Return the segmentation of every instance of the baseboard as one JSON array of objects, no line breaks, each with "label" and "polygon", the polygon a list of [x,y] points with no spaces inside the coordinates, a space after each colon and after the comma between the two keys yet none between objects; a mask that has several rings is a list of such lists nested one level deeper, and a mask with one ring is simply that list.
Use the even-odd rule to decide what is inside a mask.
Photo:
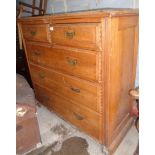
[{"label": "baseboard", "polygon": [[113,142],[108,149],[109,151],[109,155],[113,155],[113,153],[114,153],[121,142],[131,127],[133,123],[133,119],[131,116],[128,121],[124,126],[121,131],[113,141]]}]

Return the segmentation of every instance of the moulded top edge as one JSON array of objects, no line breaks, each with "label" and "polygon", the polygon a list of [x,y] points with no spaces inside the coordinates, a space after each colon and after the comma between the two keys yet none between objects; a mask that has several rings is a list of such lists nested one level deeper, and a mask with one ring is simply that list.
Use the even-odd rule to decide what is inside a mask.
[{"label": "moulded top edge", "polygon": [[110,17],[129,15],[138,15],[139,13],[139,9],[123,9],[125,8],[121,9],[117,8],[118,9],[112,8],[114,9],[110,8],[106,8],[106,9],[88,10],[82,11],[71,12],[63,13],[49,14],[42,16],[37,16],[31,17],[33,16],[26,17],[22,17],[17,19],[18,21],[27,20],[39,20],[44,18],[44,19],[48,21],[50,17],[55,18],[61,19],[64,18],[69,18],[90,17],[90,18],[93,17],[106,17],[110,16]]}]

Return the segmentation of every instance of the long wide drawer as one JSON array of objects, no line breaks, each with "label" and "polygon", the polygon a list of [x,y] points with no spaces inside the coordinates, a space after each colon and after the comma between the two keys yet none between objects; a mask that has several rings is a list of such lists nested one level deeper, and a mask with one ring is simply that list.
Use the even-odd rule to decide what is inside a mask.
[{"label": "long wide drawer", "polygon": [[27,24],[29,25],[23,24],[22,27],[23,35],[26,40],[35,41],[44,42],[49,43],[51,39],[50,35],[49,24],[36,24],[38,25],[34,24]]},{"label": "long wide drawer", "polygon": [[41,46],[33,44],[27,44],[27,48],[29,60],[34,63],[57,70],[61,71],[61,72],[76,76],[87,80],[94,81],[99,81],[99,70],[100,72],[99,65],[99,53],[93,53],[85,52],[84,50],[76,51],[66,49],[58,48],[53,48],[49,46]]},{"label": "long wide drawer", "polygon": [[53,29],[51,37],[52,37],[52,42],[55,44],[64,45],[81,48],[95,50],[100,50],[101,46],[101,24],[99,23],[81,23],[79,24],[59,24],[53,25]]},{"label": "long wide drawer", "polygon": [[55,93],[70,99],[72,102],[80,105],[81,104],[89,108],[98,112],[100,112],[100,85],[89,82],[68,76],[64,74],[59,73],[45,68],[34,65],[31,64],[30,67],[31,75],[33,82],[37,83],[43,86],[47,87],[55,92]]},{"label": "long wide drawer", "polygon": [[101,137],[100,136],[101,126],[100,115],[97,113],[93,111],[78,105],[71,104],[71,102],[65,98],[56,95],[51,91],[49,91],[49,90],[39,86],[39,85],[34,84],[35,92],[36,96],[39,101],[47,106],[47,104],[49,108],[53,110],[64,118],[84,131],[93,137],[99,140],[100,140]]}]

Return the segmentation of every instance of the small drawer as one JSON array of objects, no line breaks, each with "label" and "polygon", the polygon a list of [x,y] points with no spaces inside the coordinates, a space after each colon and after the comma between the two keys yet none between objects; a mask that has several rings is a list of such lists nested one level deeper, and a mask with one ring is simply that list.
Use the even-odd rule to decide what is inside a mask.
[{"label": "small drawer", "polygon": [[[83,107],[79,105],[75,105],[70,102],[69,100],[60,96],[55,95],[55,94],[47,89],[41,87],[35,84],[34,86],[36,95],[39,100],[44,104],[45,103],[49,105],[48,107],[53,110],[65,119],[72,123],[72,124],[76,126],[91,136],[97,139],[98,140],[100,140],[101,124],[101,119],[99,114],[93,111]],[[43,96],[48,96],[48,100]]]},{"label": "small drawer", "polygon": [[34,65],[31,64],[30,66],[31,76],[34,83],[38,83],[39,85],[44,86],[54,91],[55,91],[55,93],[70,99],[74,103],[85,106],[97,112],[101,112],[99,111],[100,107],[100,99],[101,101],[100,92],[100,85],[89,82],[84,81],[79,79],[68,76],[67,75],[56,72]]},{"label": "small drawer", "polygon": [[34,63],[37,64],[41,65],[45,67],[49,67],[55,70],[57,70],[63,73],[66,73],[75,76],[91,81],[100,81],[99,77],[99,59],[99,53],[95,52],[87,52],[84,50],[73,51],[73,50],[57,48],[54,48],[46,46],[40,46],[32,44],[28,44],[30,45],[27,45],[27,49],[29,60]]},{"label": "small drawer", "polygon": [[100,50],[101,48],[101,24],[99,23],[83,23],[79,24],[61,24],[53,25],[52,35],[51,35],[53,43],[56,44],[60,44],[60,45],[76,47],[81,48],[95,50]]},{"label": "small drawer", "polygon": [[29,25],[24,25],[26,24],[22,25],[22,29],[23,35],[26,40],[34,41],[43,42],[49,43],[51,39],[50,37],[49,24],[43,24],[33,25],[35,24]]}]

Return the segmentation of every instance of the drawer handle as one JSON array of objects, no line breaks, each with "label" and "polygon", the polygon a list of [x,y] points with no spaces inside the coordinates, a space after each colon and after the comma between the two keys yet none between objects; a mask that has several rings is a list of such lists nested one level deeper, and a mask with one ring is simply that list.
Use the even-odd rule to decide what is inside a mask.
[{"label": "drawer handle", "polygon": [[68,39],[72,39],[75,35],[75,31],[67,31],[66,33],[65,31],[65,35]]},{"label": "drawer handle", "polygon": [[69,65],[75,66],[77,64],[77,60],[75,59],[67,58],[67,61]]},{"label": "drawer handle", "polygon": [[84,118],[84,117],[76,113],[73,113],[76,119],[79,120],[83,120]]},{"label": "drawer handle", "polygon": [[70,87],[71,90],[77,93],[80,93],[80,89],[72,87]]},{"label": "drawer handle", "polygon": [[41,54],[40,52],[36,51],[35,52],[34,50],[33,55],[38,56],[42,55]]},{"label": "drawer handle", "polygon": [[35,31],[30,31],[31,35],[34,36],[38,33]]},{"label": "drawer handle", "polygon": [[38,74],[39,78],[44,79],[45,78],[45,74],[41,72],[41,73]]},{"label": "drawer handle", "polygon": [[71,89],[73,91],[77,93],[80,93],[80,89],[73,87],[65,81],[64,77],[63,76],[63,81],[65,85]]},{"label": "drawer handle", "polygon": [[47,95],[43,95],[43,99],[45,102],[49,101],[49,97]]}]

